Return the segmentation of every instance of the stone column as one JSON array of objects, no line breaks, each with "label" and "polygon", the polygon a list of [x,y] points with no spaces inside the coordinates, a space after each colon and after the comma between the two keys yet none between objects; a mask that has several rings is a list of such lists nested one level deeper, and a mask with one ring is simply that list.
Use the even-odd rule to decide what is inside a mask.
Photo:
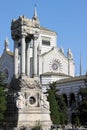
[{"label": "stone column", "polygon": [[20,61],[21,59],[20,63],[21,69],[20,70],[21,76],[25,75],[25,49],[26,45],[25,41],[25,37],[26,36],[22,35],[21,40],[21,57]]},{"label": "stone column", "polygon": [[14,76],[17,77],[18,75],[18,45],[16,40],[14,43]]},{"label": "stone column", "polygon": [[76,108],[78,106],[77,95],[77,93],[75,93],[75,102]]},{"label": "stone column", "polygon": [[37,44],[38,35],[34,35],[33,39],[34,37],[33,46],[33,77],[37,77],[37,46],[38,42]]},{"label": "stone column", "polygon": [[70,107],[70,95],[67,94],[67,96],[68,108]]},{"label": "stone column", "polygon": [[27,68],[26,72],[27,76],[30,76],[30,42],[28,42],[27,45],[27,58],[26,65],[27,67],[25,68]]}]

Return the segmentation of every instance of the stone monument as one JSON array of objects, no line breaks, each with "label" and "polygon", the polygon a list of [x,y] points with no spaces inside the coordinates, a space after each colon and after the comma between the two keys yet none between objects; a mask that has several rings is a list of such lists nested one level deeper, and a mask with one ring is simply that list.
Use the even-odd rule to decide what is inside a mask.
[{"label": "stone monument", "polygon": [[[11,87],[9,92],[11,96],[12,99],[13,97],[14,109],[11,110],[11,111],[9,115],[10,118],[9,119],[10,124],[15,127],[15,130],[17,129],[17,130],[21,128],[22,127],[29,128],[33,128],[36,124],[38,122],[40,123],[43,129],[49,129],[52,124],[50,117],[49,104],[49,102],[47,100],[47,95],[42,93],[42,88],[39,81],[34,78],[30,78],[25,76],[26,77],[22,79],[22,78],[13,79],[11,83]],[[11,113],[12,111],[14,114]],[[11,107],[13,106],[12,104]]]},{"label": "stone monument", "polygon": [[[8,119],[10,123],[10,125],[16,127],[13,129],[17,130],[23,128],[21,127],[28,128],[33,128],[36,124],[36,122],[40,122],[41,125],[43,129],[49,129],[52,123],[50,117],[49,103],[47,100],[47,96],[42,92],[42,88],[40,83],[40,79],[38,78],[37,71],[37,50],[39,31],[39,26],[40,28],[39,21],[37,16],[36,7],[35,10],[34,15],[31,21],[24,16],[20,16],[17,20],[12,20],[11,29],[12,39],[13,37],[14,43],[14,76],[11,82],[9,90],[9,100],[8,104],[11,105],[7,108],[9,108],[8,112],[9,116]],[[30,61],[32,58],[32,76],[30,73]],[[31,42],[32,44],[32,56],[30,56],[31,50]]]}]

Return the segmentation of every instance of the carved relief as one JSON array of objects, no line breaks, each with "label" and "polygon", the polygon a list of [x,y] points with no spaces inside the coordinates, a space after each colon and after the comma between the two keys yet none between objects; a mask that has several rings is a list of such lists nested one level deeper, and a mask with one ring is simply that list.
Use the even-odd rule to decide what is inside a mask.
[{"label": "carved relief", "polygon": [[31,81],[26,80],[22,79],[20,79],[19,82],[20,82],[19,85],[20,88],[25,88],[36,89],[38,89],[36,88],[41,89],[41,85],[40,84],[37,80]]},{"label": "carved relief", "polygon": [[47,100],[47,95],[42,93],[32,92],[34,93],[30,92],[26,92],[27,96],[26,98],[25,93],[19,92],[17,92],[14,97],[14,100],[16,104],[16,107],[19,109],[21,109],[29,107],[41,107],[45,109],[49,110],[50,106],[49,107],[49,102]]},{"label": "carved relief", "polygon": [[49,110],[50,106],[49,107],[49,102],[47,100],[47,95],[46,94],[42,94],[41,97],[41,107],[42,107]]},{"label": "carved relief", "polygon": [[23,94],[19,92],[18,92],[15,97],[16,99],[16,106],[19,110],[20,109],[25,107],[25,98]]}]

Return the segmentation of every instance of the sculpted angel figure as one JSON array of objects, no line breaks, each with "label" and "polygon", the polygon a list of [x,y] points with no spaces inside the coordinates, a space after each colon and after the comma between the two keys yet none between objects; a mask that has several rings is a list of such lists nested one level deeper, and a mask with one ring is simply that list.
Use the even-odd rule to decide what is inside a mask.
[{"label": "sculpted angel figure", "polygon": [[17,93],[16,104],[17,108],[21,109],[22,108],[25,106],[25,98],[23,94],[24,93],[19,92]]}]

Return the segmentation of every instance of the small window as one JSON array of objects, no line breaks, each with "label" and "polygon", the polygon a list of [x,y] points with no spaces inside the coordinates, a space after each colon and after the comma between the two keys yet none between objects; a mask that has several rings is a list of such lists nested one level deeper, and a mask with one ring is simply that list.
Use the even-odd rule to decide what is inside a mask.
[{"label": "small window", "polygon": [[42,44],[45,45],[50,45],[50,41],[42,40]]},{"label": "small window", "polygon": [[42,45],[45,45],[50,46],[50,38],[48,37],[44,37],[43,35],[42,40]]}]

